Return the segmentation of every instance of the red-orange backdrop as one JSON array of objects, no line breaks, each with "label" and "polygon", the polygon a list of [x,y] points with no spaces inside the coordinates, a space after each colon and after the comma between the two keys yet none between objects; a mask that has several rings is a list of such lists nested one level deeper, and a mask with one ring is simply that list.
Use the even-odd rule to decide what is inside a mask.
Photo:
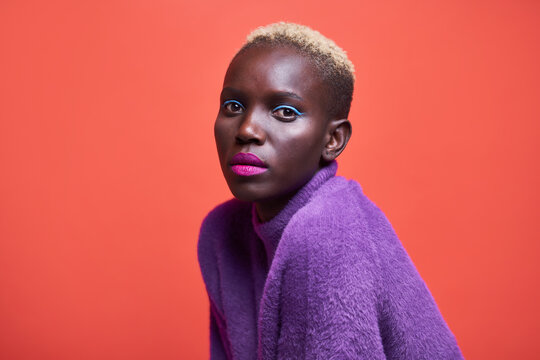
[{"label": "red-orange backdrop", "polygon": [[314,27],[346,49],[358,72],[351,118],[354,130],[351,142],[341,158],[339,174],[359,180],[368,196],[384,210],[432,293],[467,359],[532,359],[538,356],[539,312],[539,172],[538,147],[540,104],[540,3],[535,1],[305,1],[291,0],[253,1],[3,1],[0,5],[0,359],[206,359],[208,355],[208,302],[196,259],[196,240],[201,219],[214,205],[231,197],[219,169],[212,132],[222,78],[230,59],[251,28],[280,20],[294,21]]}]

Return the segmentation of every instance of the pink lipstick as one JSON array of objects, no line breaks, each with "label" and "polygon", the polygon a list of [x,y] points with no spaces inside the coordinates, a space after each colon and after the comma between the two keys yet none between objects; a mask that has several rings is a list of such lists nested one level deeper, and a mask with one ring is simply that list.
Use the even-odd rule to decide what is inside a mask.
[{"label": "pink lipstick", "polygon": [[239,153],[234,155],[230,162],[231,168],[234,173],[241,176],[251,176],[255,175],[260,174],[268,170],[266,164],[259,158],[255,155],[251,153]]}]

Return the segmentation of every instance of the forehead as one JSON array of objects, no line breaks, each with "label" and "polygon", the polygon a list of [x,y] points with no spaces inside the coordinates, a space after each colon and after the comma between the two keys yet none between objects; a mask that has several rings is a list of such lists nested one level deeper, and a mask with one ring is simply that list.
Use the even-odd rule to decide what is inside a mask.
[{"label": "forehead", "polygon": [[254,91],[259,93],[263,91],[292,92],[305,99],[320,102],[324,99],[325,90],[317,68],[309,57],[296,49],[289,47],[256,46],[245,50],[234,58],[227,71],[224,82],[224,87],[230,87],[245,91]]}]

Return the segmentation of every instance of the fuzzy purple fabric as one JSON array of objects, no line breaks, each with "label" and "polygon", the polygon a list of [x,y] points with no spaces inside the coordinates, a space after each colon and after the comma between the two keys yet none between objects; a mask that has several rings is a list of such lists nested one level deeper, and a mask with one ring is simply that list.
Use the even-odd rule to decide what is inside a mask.
[{"label": "fuzzy purple fabric", "polygon": [[221,204],[209,213],[202,224],[198,245],[198,258],[210,301],[210,358],[239,360],[302,359],[463,359],[454,336],[443,319],[432,296],[385,216],[363,193],[357,182],[336,176],[337,165],[335,161],[322,169],[296,194],[276,217],[265,223],[259,222],[253,204],[234,199]]}]

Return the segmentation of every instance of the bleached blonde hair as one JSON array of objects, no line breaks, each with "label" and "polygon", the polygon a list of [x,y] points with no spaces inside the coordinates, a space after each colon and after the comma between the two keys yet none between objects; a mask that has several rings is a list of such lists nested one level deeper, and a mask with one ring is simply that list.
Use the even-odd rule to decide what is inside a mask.
[{"label": "bleached blonde hair", "polygon": [[286,22],[279,22],[257,28],[248,35],[244,44],[237,55],[252,47],[261,46],[291,46],[310,58],[326,83],[330,92],[331,98],[329,112],[331,116],[347,117],[350,110],[355,79],[354,66],[347,56],[346,52],[330,39],[324,36],[319,32],[303,25]]}]

